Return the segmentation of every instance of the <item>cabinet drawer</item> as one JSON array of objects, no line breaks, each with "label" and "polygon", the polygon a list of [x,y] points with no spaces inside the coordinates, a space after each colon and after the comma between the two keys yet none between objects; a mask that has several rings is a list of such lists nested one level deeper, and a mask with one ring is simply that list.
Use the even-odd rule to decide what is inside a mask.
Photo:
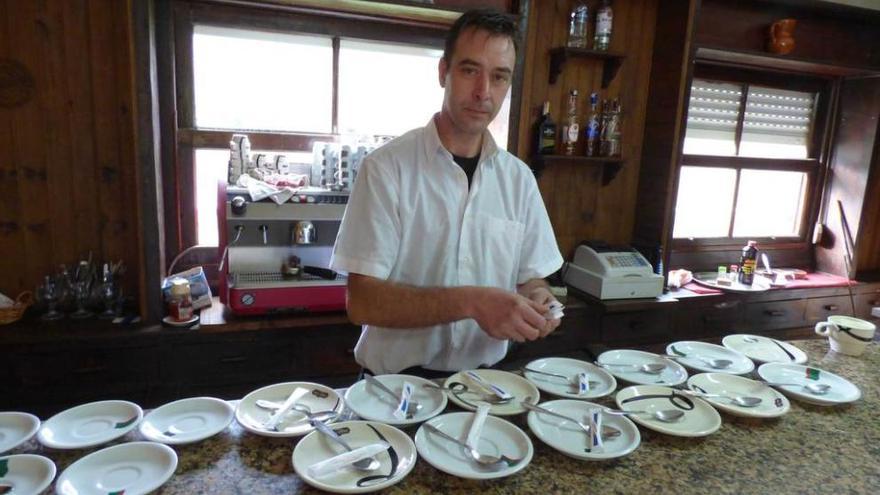
[{"label": "cabinet drawer", "polygon": [[749,327],[749,331],[756,331],[789,328],[801,326],[805,325],[804,314],[805,316],[806,301],[802,300],[792,300],[788,301],[779,301],[760,303],[749,303],[746,308],[746,322]]},{"label": "cabinet drawer", "polygon": [[880,292],[876,293],[871,293],[854,295],[855,309],[854,313],[856,317],[870,321],[877,319],[870,314],[873,307],[880,307]]},{"label": "cabinet drawer", "polygon": [[67,352],[49,350],[45,351],[32,350],[15,363],[15,373],[21,386],[30,389],[37,387],[78,386],[100,385],[106,387],[116,384],[137,382],[144,383],[153,381],[158,377],[160,348],[157,346],[133,348],[72,349]]},{"label": "cabinet drawer", "polygon": [[730,301],[720,301],[709,304],[702,304],[689,307],[681,307],[676,309],[672,317],[672,334],[670,338],[676,339],[694,337],[714,336],[737,332],[742,328],[744,303],[737,300]]},{"label": "cabinet drawer", "polygon": [[505,358],[505,362],[512,362],[524,359],[544,357],[559,356],[578,351],[586,347],[587,343],[598,341],[599,335],[595,322],[567,314],[562,320],[560,326],[545,338],[533,341],[521,343],[510,341],[508,353]]},{"label": "cabinet drawer", "polygon": [[261,379],[270,379],[273,375],[277,376],[286,372],[289,368],[291,348],[283,342],[264,342],[245,340],[228,340],[230,341],[179,345],[169,349],[169,354],[163,357],[162,378],[167,383],[183,383],[193,385],[241,383]]},{"label": "cabinet drawer", "polygon": [[852,302],[848,296],[841,296],[811,299],[807,301],[806,318],[807,324],[813,325],[818,322],[826,320],[828,316],[835,315],[852,315],[853,311]]},{"label": "cabinet drawer", "polygon": [[669,330],[668,313],[664,311],[644,311],[638,312],[611,314],[604,315],[602,319],[602,342],[632,342],[636,343],[651,342],[667,339]]},{"label": "cabinet drawer", "polygon": [[310,332],[302,337],[303,344],[296,354],[294,365],[295,373],[299,376],[320,381],[322,377],[328,376],[356,374],[360,371],[360,367],[354,359],[354,348],[360,336],[360,329],[355,327],[341,329],[329,329],[319,332]]}]

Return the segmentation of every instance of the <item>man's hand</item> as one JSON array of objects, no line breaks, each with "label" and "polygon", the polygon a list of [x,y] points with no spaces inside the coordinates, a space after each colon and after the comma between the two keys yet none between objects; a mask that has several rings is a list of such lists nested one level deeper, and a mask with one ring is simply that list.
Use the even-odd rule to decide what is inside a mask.
[{"label": "man's hand", "polygon": [[543,336],[549,322],[542,316],[549,310],[549,306],[542,304],[518,294],[494,288],[480,288],[474,293],[473,308],[473,319],[477,321],[482,330],[492,337],[501,340],[510,339],[520,342],[536,339]]},{"label": "man's hand", "polygon": [[[541,313],[542,315],[548,313],[550,304],[557,301],[550,291],[546,286],[538,286],[528,292],[527,297],[532,301],[541,305],[547,309]],[[545,319],[544,324],[540,329],[540,337],[542,338],[547,336],[559,326],[562,320],[555,318],[552,319]]]}]

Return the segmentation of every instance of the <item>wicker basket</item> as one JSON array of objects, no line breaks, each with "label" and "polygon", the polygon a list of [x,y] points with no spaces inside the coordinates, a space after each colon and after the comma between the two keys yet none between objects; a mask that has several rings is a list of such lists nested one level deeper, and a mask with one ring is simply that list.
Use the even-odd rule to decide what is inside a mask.
[{"label": "wicker basket", "polygon": [[29,291],[25,291],[20,293],[11,307],[0,308],[0,325],[13,323],[21,318],[24,314],[28,306],[30,306],[33,302],[33,294]]}]

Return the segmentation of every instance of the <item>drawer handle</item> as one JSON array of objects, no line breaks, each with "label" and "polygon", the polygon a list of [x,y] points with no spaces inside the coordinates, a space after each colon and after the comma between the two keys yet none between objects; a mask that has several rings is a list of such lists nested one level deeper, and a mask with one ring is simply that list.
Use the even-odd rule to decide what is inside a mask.
[{"label": "drawer handle", "polygon": [[787,313],[786,312],[782,310],[765,310],[765,314],[769,316],[775,317],[779,317],[783,316]]},{"label": "drawer handle", "polygon": [[248,358],[245,356],[240,355],[238,356],[230,356],[222,357],[218,360],[222,363],[227,364],[245,362]]},{"label": "drawer handle", "polygon": [[837,311],[839,308],[839,306],[835,304],[829,304],[824,306],[824,309],[828,311]]},{"label": "drawer handle", "polygon": [[719,309],[727,309],[736,307],[738,305],[738,301],[725,301],[727,302],[722,302],[714,304],[714,308]]}]

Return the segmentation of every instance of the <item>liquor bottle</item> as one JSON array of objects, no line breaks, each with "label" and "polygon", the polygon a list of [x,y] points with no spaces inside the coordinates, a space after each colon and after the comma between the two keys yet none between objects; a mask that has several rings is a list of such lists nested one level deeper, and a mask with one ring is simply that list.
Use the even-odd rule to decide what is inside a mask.
[{"label": "liquor bottle", "polygon": [[565,155],[573,155],[574,153],[578,138],[579,132],[579,128],[577,116],[577,100],[578,92],[576,89],[572,89],[569,94],[568,100],[567,117],[567,122],[563,130],[563,138],[565,145]]},{"label": "liquor bottle", "polygon": [[549,101],[545,101],[543,105],[542,114],[536,128],[536,153],[541,154],[554,154],[556,145],[556,136],[557,128],[551,117],[549,109]]},{"label": "liquor bottle", "polygon": [[582,1],[578,1],[572,10],[570,16],[569,32],[568,37],[567,46],[575,48],[587,48],[588,41],[587,34],[589,20],[588,17],[588,6]]},{"label": "liquor bottle", "polygon": [[747,245],[743,247],[741,259],[739,277],[739,281],[741,284],[750,286],[753,284],[757,262],[757,256],[758,250],[756,241],[750,240]]},{"label": "liquor bottle", "polygon": [[603,51],[608,50],[611,39],[613,19],[613,13],[611,5],[611,0],[603,0],[602,4],[596,13],[596,26],[594,34],[594,38],[593,49]]},{"label": "liquor bottle", "polygon": [[587,120],[585,132],[586,142],[585,152],[586,156],[596,156],[598,151],[598,144],[600,136],[600,115],[598,109],[598,93],[592,93],[590,97],[590,114]]},{"label": "liquor bottle", "polygon": [[601,121],[599,155],[608,157],[620,155],[621,146],[620,141],[620,105],[617,99],[609,101],[603,100]]}]

